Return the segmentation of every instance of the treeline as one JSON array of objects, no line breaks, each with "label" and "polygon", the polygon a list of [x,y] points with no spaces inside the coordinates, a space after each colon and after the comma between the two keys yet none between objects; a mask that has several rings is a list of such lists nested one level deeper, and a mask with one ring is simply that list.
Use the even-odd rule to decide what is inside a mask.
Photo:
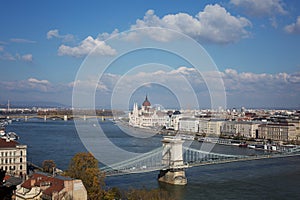
[{"label": "treeline", "polygon": [[43,110],[38,111],[37,115],[74,115],[85,115],[92,116],[96,114],[98,116],[119,116],[124,115],[124,113],[123,111],[113,110],[104,110],[104,109],[93,111],[95,110],[74,110],[76,111],[69,109],[64,109],[62,110],[53,110],[41,111]]}]

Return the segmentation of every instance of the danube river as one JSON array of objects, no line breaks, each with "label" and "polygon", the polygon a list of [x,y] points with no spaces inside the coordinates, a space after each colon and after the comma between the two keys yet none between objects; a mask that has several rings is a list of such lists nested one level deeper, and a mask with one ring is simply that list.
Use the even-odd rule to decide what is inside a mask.
[{"label": "danube river", "polygon": [[[163,188],[171,192],[180,200],[187,199],[256,199],[300,199],[300,157],[278,158],[229,163],[225,164],[211,165],[190,168],[185,171],[189,182],[186,186],[176,186],[158,183],[156,179],[158,172],[152,172],[141,174],[135,174],[111,177],[106,177],[106,183],[107,187],[118,187],[123,189],[144,187],[149,188]],[[49,120],[47,121],[30,119],[27,123],[23,121],[15,122],[7,126],[7,131],[15,131],[20,137],[20,142],[28,145],[28,160],[40,166],[43,160],[54,160],[59,168],[65,170],[68,166],[70,159],[78,152],[87,151],[83,145],[78,135],[73,121]],[[156,136],[146,139],[130,137],[122,132],[115,124],[108,120],[100,123],[108,138],[116,145],[128,151],[147,152],[147,151],[161,146],[161,136]],[[263,152],[231,146],[216,145],[213,151],[222,153],[235,154],[260,154]],[[195,142],[195,146],[200,145]],[[93,126],[96,124],[89,124]]]}]

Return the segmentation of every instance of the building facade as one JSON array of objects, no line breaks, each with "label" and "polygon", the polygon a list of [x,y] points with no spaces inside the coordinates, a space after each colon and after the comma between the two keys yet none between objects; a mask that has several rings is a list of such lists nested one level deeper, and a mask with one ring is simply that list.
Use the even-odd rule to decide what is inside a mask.
[{"label": "building facade", "polygon": [[25,177],[27,173],[27,147],[28,146],[19,144],[17,141],[13,140],[6,139],[0,138],[0,163],[1,169],[6,171],[6,173],[10,175],[15,176]]},{"label": "building facade", "polygon": [[179,119],[179,131],[191,132],[198,133],[199,131],[199,119],[195,118],[192,118],[184,117]]},{"label": "building facade", "polygon": [[129,114],[129,125],[136,127],[152,127],[165,126],[168,124],[169,120],[167,113],[161,111],[151,107],[151,104],[146,95],[146,97],[141,108],[139,108],[137,103],[134,103],[133,110]]},{"label": "building facade", "polygon": [[224,120],[214,119],[211,119],[207,120],[199,120],[199,133],[208,136],[220,136],[221,132],[221,128],[224,122]]},{"label": "building facade", "polygon": [[263,123],[259,122],[243,121],[225,121],[222,126],[221,131],[222,135],[231,136],[242,136],[248,138],[256,138],[258,133],[258,126]]},{"label": "building facade", "polygon": [[293,124],[283,123],[269,123],[267,124],[262,124],[258,126],[258,137],[264,139],[269,139],[273,140],[282,141],[296,140],[297,138],[296,133],[296,129],[294,125]]}]

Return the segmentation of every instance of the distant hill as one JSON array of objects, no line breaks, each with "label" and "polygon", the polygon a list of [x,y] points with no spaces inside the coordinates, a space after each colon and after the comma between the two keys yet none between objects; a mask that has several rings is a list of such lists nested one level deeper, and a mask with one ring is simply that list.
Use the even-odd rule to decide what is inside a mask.
[{"label": "distant hill", "polygon": [[[25,108],[35,107],[39,107],[62,108],[69,108],[70,106],[55,102],[39,101],[15,101],[17,102],[11,101],[10,106],[10,108],[18,107],[18,108],[22,107],[20,108],[27,107]],[[1,102],[0,104],[0,108],[7,108],[7,102]]]}]

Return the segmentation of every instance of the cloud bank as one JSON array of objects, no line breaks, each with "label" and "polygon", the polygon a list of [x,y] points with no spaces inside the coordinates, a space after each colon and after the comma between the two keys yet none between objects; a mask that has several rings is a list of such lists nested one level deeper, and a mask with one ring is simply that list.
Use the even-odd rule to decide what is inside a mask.
[{"label": "cloud bank", "polygon": [[[299,107],[300,91],[300,72],[290,74],[286,73],[269,74],[265,73],[260,74],[247,72],[240,73],[233,69],[227,69],[222,72],[213,71],[202,73],[202,75],[209,79],[213,79],[220,75],[224,82],[228,103],[228,107],[238,106],[255,107],[278,107],[283,105],[287,107]],[[118,80],[120,80],[121,75],[105,73],[100,80],[92,79],[88,81],[80,81],[63,84],[54,84],[47,80],[40,80],[32,77],[26,80],[20,81],[0,82],[0,89],[1,93],[10,94],[13,92],[16,94],[20,93],[26,97],[23,98],[31,98],[33,91],[35,95],[39,94],[44,99],[52,99],[58,102],[62,99],[68,99],[67,94],[69,95],[69,100],[71,100],[72,91],[74,84],[80,84],[87,88],[90,87],[97,89],[98,97],[108,102],[101,102],[101,105],[110,105],[110,97]],[[165,81],[166,85],[172,85],[178,88],[178,85],[184,85],[185,83],[180,81],[179,77],[184,76],[192,86],[200,101],[200,107],[209,107],[209,93],[205,84],[204,80],[195,68],[180,67],[176,69],[168,71],[159,70],[151,72],[143,72],[129,75],[123,78],[122,86],[124,90],[132,84],[148,80],[153,83]],[[151,91],[152,96],[156,95],[160,97],[166,95],[163,91],[156,88],[152,90],[153,85],[149,84],[144,86],[146,91]],[[184,87],[179,87],[179,94],[185,97],[188,102],[189,96]],[[152,102],[166,106],[169,102]],[[156,98],[162,101],[165,98]]]},{"label": "cloud bank", "polygon": [[[131,30],[150,27],[157,27],[171,29],[185,34],[189,36],[198,41],[204,42],[208,42],[220,44],[224,44],[236,42],[243,38],[247,38],[250,34],[246,29],[252,26],[250,21],[243,17],[236,17],[232,15],[223,7],[217,4],[213,5],[207,5],[204,10],[199,12],[196,16],[192,16],[186,13],[169,14],[164,16],[160,19],[156,14],[155,16],[154,10],[148,10],[145,15],[143,19],[138,19],[135,24],[131,26]],[[169,32],[164,32],[163,30],[160,32],[151,32],[147,31],[148,36],[156,40],[161,41],[169,41],[172,37]]]},{"label": "cloud bank", "polygon": [[[231,15],[226,9],[218,4],[210,5],[205,6],[204,10],[193,16],[186,13],[168,14],[164,16],[160,17],[155,14],[154,10],[148,10],[142,19],[137,19],[135,23],[129,27],[130,33],[122,33],[122,37],[126,38],[130,42],[133,40],[137,41],[144,37],[150,38],[156,41],[165,42],[170,42],[173,38],[172,32],[163,29],[169,29],[180,32],[187,35],[200,42],[203,42],[219,44],[225,44],[234,43],[244,38],[247,38],[251,35],[248,29],[252,27],[251,21],[243,17]],[[88,55],[92,50],[95,55],[110,56],[116,55],[117,49],[108,45],[105,40],[120,33],[117,28],[111,33],[101,33],[95,38],[91,36],[88,36],[78,44],[73,46],[62,44],[58,49],[58,55],[64,55],[76,57],[82,57]],[[48,30],[47,37],[49,39],[56,38],[60,38],[64,40],[69,37],[66,35],[60,35],[58,29]],[[144,29],[153,27],[160,28],[162,30],[154,29]]]}]

